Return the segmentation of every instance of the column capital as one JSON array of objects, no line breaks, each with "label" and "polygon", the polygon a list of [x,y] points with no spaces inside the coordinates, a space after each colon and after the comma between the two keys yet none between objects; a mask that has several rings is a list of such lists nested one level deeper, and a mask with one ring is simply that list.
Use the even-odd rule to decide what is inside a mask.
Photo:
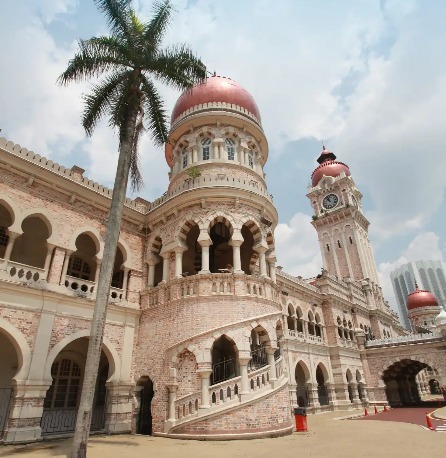
[{"label": "column capital", "polygon": [[197,371],[196,371],[202,379],[204,378],[208,378],[213,371],[209,368],[203,368],[201,369],[197,369]]},{"label": "column capital", "polygon": [[254,246],[253,245],[253,250],[257,252],[258,254],[265,253],[268,249],[269,248],[267,244],[264,241],[260,243]]},{"label": "column capital", "polygon": [[178,390],[179,384],[174,382],[166,383],[166,387],[168,388],[169,392],[174,393]]},{"label": "column capital", "polygon": [[160,253],[160,255],[164,260],[168,259],[166,260],[170,259],[171,251],[167,251],[163,253]]},{"label": "column capital", "polygon": [[23,233],[13,232],[15,231],[8,230],[8,234],[9,240],[14,240],[18,238],[19,236],[23,235]]}]

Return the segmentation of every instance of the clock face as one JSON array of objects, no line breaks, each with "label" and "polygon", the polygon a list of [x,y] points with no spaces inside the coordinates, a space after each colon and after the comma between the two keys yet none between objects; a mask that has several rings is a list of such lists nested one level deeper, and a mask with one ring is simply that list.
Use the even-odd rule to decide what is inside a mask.
[{"label": "clock face", "polygon": [[324,197],[322,204],[325,209],[331,209],[335,207],[338,203],[339,200],[337,195],[333,194],[328,194],[328,195]]}]

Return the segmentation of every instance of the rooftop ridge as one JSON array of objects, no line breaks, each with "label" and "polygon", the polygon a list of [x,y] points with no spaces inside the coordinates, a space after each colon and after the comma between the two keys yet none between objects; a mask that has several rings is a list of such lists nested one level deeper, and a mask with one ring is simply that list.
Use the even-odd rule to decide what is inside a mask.
[{"label": "rooftop ridge", "polygon": [[[60,176],[80,184],[89,189],[106,197],[111,199],[113,190],[80,174],[76,175],[80,178],[75,178],[75,174],[72,170],[75,166],[71,168],[67,168],[47,158],[25,148],[20,145],[8,140],[4,137],[0,137],[0,149],[25,160]],[[141,213],[145,213],[147,210],[146,206],[137,198],[134,200],[126,197],[124,205]]]}]

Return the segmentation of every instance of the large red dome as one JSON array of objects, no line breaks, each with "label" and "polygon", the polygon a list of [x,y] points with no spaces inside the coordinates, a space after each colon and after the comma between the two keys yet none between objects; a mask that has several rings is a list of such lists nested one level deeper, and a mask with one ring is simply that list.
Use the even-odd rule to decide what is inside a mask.
[{"label": "large red dome", "polygon": [[348,176],[352,175],[351,174],[348,166],[341,162],[333,160],[326,160],[314,170],[311,176],[312,182],[313,187],[317,185],[324,175],[326,176],[337,177],[343,172]]},{"label": "large red dome", "polygon": [[260,113],[256,103],[251,95],[242,87],[237,83],[229,78],[218,76],[213,76],[206,79],[201,83],[181,95],[177,101],[173,110],[171,118],[172,126],[180,115],[189,109],[201,104],[219,102],[236,105],[247,110],[260,122]]},{"label": "large red dome", "polygon": [[412,310],[417,308],[428,307],[433,307],[438,306],[438,302],[435,296],[431,292],[424,290],[420,290],[416,285],[416,290],[408,295],[406,305],[408,310]]}]

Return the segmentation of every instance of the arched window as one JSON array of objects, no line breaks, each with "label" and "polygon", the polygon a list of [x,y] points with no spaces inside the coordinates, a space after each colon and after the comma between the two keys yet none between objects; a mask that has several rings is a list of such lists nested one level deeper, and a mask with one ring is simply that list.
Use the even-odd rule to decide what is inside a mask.
[{"label": "arched window", "polygon": [[254,159],[253,154],[252,152],[248,152],[247,155],[248,159],[248,163],[249,167],[253,168],[254,164]]},{"label": "arched window", "polygon": [[210,159],[210,155],[211,139],[209,138],[205,138],[201,140],[201,146],[202,160],[205,161]]},{"label": "arched window", "polygon": [[226,138],[225,142],[226,146],[228,160],[234,161],[235,159],[235,142],[234,140],[230,138]]},{"label": "arched window", "polygon": [[51,370],[53,381],[51,386],[47,392],[44,403],[44,408],[76,408],[77,404],[79,389],[80,391],[81,371],[79,365],[69,359],[63,359],[54,363],[53,364]]},{"label": "arched window", "polygon": [[88,263],[83,260],[82,258],[78,257],[71,257],[68,266],[67,275],[76,278],[80,278],[84,280],[90,280],[91,269]]},{"label": "arched window", "polygon": [[186,168],[188,164],[188,153],[186,147],[182,152],[181,157],[182,155],[182,168]]},{"label": "arched window", "polygon": [[5,227],[1,226],[0,229],[0,246],[4,246],[6,247],[8,243],[9,237],[8,233],[8,229]]}]

